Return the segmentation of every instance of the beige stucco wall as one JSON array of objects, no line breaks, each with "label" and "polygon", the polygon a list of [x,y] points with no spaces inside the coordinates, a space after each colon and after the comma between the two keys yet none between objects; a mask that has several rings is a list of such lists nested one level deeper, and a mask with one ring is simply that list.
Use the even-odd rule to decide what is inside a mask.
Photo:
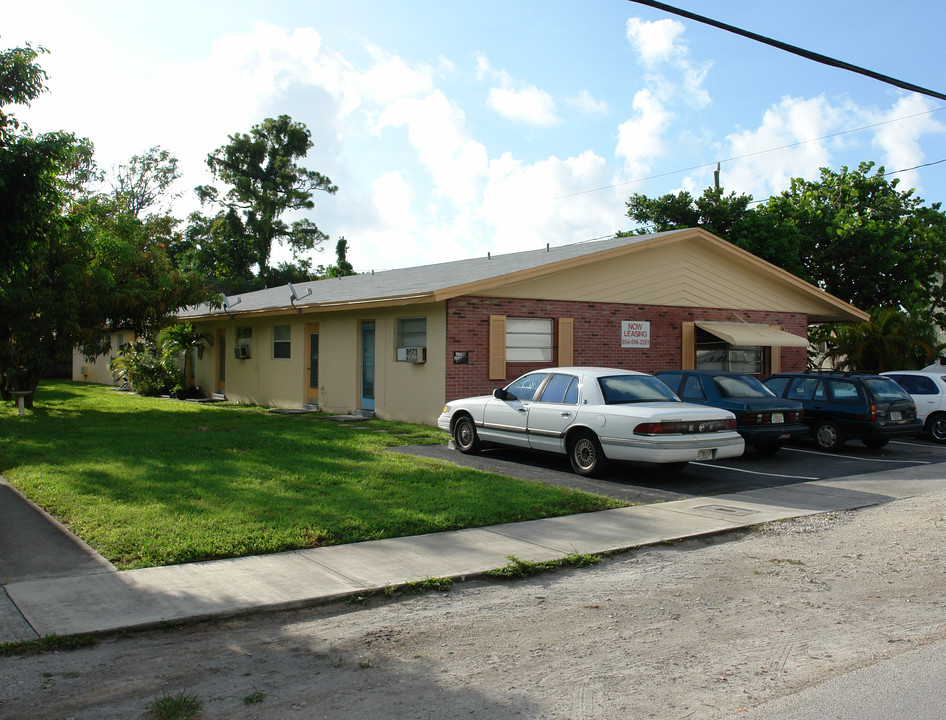
[{"label": "beige stucco wall", "polygon": [[[215,343],[195,365],[195,382],[207,395],[216,391],[219,348],[216,338],[218,330],[225,331],[226,375],[225,394],[228,400],[281,408],[299,408],[305,403],[307,383],[307,348],[306,327],[309,323],[319,323],[319,407],[328,413],[349,413],[360,409],[360,322],[375,321],[375,414],[382,418],[434,424],[443,406],[446,350],[445,344],[446,320],[444,302],[423,305],[321,313],[286,314],[272,317],[234,317],[195,322],[196,327],[215,336]],[[397,362],[395,345],[397,318],[427,317],[427,362],[422,364]],[[277,325],[290,325],[292,355],[287,359],[273,358],[273,328]],[[252,328],[250,359],[235,359],[234,354],[237,327]]]},{"label": "beige stucco wall", "polygon": [[134,341],[134,334],[130,332],[112,332],[110,336],[110,353],[98,356],[90,361],[86,360],[77,347],[73,351],[73,361],[72,380],[111,385],[117,384],[109,369],[109,362],[118,355],[121,344]]}]

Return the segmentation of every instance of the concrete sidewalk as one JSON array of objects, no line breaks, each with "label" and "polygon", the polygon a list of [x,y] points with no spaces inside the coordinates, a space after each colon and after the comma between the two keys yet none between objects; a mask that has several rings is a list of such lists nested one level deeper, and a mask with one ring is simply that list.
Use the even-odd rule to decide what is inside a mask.
[{"label": "concrete sidewalk", "polygon": [[62,636],[152,628],[168,622],[185,622],[314,605],[391,586],[438,577],[468,578],[508,564],[509,556],[533,562],[559,559],[571,553],[602,553],[666,541],[727,531],[766,522],[832,511],[857,509],[930,490],[928,481],[879,482],[865,477],[823,481],[503,525],[226,560],[117,572],[105,565],[71,576],[11,581],[0,590],[0,642],[23,641],[54,634]]}]

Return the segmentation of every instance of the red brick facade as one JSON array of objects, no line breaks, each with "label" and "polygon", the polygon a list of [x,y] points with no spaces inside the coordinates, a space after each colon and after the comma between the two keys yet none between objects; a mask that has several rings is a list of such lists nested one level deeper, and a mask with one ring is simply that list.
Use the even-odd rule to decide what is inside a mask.
[{"label": "red brick facade", "polygon": [[[574,320],[574,365],[617,367],[646,372],[680,368],[682,363],[682,323],[698,321],[739,321],[779,326],[786,331],[804,337],[807,329],[807,316],[799,313],[677,307],[465,296],[446,301],[447,364],[446,369],[446,399],[451,399],[489,393],[494,389],[537,367],[558,365],[558,326],[554,322],[553,357],[552,363],[506,363],[506,381],[489,378],[489,315],[503,315],[511,317],[570,318]],[[621,348],[621,321],[650,321],[650,348]],[[803,371],[806,366],[806,348],[781,348],[781,370],[786,371]],[[468,364],[454,364],[455,351],[468,351]],[[767,356],[766,369],[770,367]]]}]

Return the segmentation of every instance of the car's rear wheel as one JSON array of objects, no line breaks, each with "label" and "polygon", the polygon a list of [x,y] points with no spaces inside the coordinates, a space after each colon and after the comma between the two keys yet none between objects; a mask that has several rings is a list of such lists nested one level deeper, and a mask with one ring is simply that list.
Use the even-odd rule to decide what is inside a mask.
[{"label": "car's rear wheel", "polygon": [[454,442],[456,447],[461,453],[468,454],[473,454],[478,452],[483,447],[477,433],[475,425],[471,417],[464,415],[456,419],[454,424],[453,433]]},{"label": "car's rear wheel", "polygon": [[577,474],[588,477],[596,477],[601,475],[607,467],[608,463],[597,437],[594,433],[586,430],[576,431],[568,440],[568,453],[571,466]]},{"label": "car's rear wheel", "polygon": [[927,428],[932,440],[941,444],[946,444],[946,413],[939,412],[934,414],[927,420]]},{"label": "car's rear wheel", "polygon": [[887,445],[890,439],[864,439],[862,441],[865,446],[872,449],[880,449]]},{"label": "car's rear wheel", "polygon": [[822,449],[828,451],[837,451],[844,447],[845,439],[842,432],[836,423],[830,422],[822,422],[815,427],[814,438],[817,446]]}]

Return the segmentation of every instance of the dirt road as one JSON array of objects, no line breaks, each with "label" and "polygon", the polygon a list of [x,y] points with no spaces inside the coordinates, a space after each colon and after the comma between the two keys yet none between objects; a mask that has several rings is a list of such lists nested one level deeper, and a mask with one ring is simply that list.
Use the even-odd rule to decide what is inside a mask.
[{"label": "dirt road", "polygon": [[202,700],[202,718],[601,718],[712,719],[779,697],[837,674],[944,638],[946,626],[946,493],[939,492],[868,509],[763,526],[752,531],[624,553],[593,567],[509,582],[468,581],[449,592],[332,606],[108,639],[94,648],[35,656],[0,658],[0,718],[126,719],[147,717],[146,708],[157,697],[185,692]]}]

